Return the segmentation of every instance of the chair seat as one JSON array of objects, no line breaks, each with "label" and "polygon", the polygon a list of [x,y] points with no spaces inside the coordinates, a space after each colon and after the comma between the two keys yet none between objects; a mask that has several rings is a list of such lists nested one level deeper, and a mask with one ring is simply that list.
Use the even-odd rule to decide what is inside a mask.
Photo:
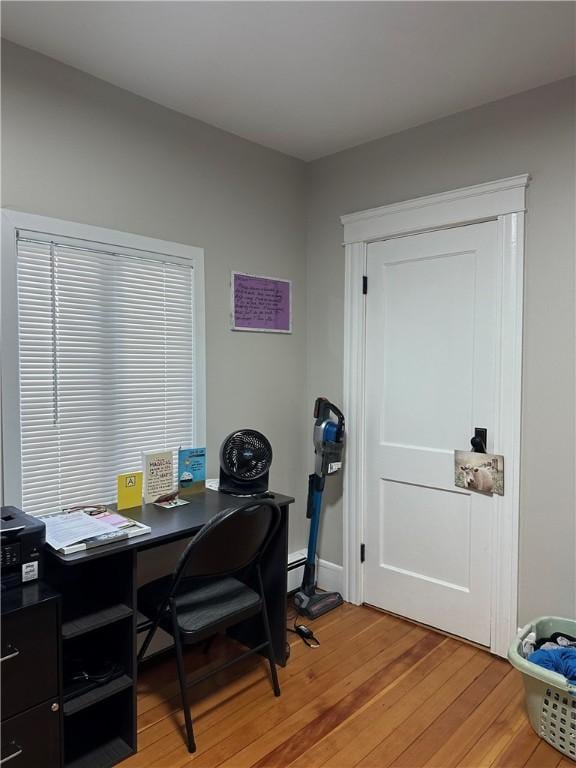
[{"label": "chair seat", "polygon": [[[193,586],[189,582],[183,582],[182,587],[175,599],[178,627],[189,642],[194,642],[236,623],[258,612],[261,604],[260,596],[253,590],[233,577],[228,577]],[[156,613],[169,588],[172,577],[168,576],[155,580],[140,589],[138,595],[138,607],[145,615],[153,617]],[[169,611],[159,624],[164,630],[172,632],[172,620]]]}]

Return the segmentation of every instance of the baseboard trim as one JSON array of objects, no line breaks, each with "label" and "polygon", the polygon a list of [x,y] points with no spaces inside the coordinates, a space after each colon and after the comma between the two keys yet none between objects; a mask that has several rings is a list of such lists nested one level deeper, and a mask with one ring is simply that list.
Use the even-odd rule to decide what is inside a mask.
[{"label": "baseboard trim", "polygon": [[[318,572],[317,577],[318,587],[326,591],[335,591],[342,592],[343,586],[343,566],[337,564],[320,558],[318,566]],[[300,586],[303,574],[303,565],[288,572],[288,592],[295,590]],[[289,554],[288,561],[289,564],[298,560],[306,556],[306,550],[299,550]]]},{"label": "baseboard trim", "polygon": [[[292,592],[298,589],[302,581],[303,573],[303,565],[299,567],[289,571],[287,575],[288,579],[288,593]],[[290,564],[306,557],[306,550],[302,549],[291,553],[288,556],[288,564]]]},{"label": "baseboard trim", "polygon": [[325,591],[332,591],[343,592],[343,566],[333,563],[333,562],[320,559],[318,569],[318,586]]}]

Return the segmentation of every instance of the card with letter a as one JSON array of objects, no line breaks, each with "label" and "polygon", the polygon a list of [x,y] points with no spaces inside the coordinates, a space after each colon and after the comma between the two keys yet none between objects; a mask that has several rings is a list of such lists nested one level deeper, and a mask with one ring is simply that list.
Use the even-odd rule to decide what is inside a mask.
[{"label": "card with letter a", "polygon": [[142,502],[143,474],[142,470],[137,472],[125,473],[117,475],[117,509],[120,510],[141,506]]}]

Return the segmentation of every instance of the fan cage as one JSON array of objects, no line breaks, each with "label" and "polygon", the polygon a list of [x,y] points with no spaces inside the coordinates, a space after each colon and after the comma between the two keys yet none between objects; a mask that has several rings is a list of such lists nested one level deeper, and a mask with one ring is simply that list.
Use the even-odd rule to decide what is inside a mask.
[{"label": "fan cage", "polygon": [[248,481],[258,479],[267,473],[270,467],[272,459],[272,447],[267,438],[261,433],[255,430],[245,429],[231,433],[224,441],[221,451],[221,466],[232,477],[241,481]]}]

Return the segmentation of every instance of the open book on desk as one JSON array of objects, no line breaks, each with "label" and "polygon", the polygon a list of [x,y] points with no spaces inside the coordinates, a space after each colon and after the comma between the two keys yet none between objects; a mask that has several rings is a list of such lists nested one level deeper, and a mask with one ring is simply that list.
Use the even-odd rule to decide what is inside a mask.
[{"label": "open book on desk", "polygon": [[81,510],[76,509],[72,511],[63,511],[39,516],[46,525],[46,541],[54,549],[63,554],[71,554],[145,534],[152,530],[149,526],[109,510],[102,511],[95,515],[90,515]]}]

